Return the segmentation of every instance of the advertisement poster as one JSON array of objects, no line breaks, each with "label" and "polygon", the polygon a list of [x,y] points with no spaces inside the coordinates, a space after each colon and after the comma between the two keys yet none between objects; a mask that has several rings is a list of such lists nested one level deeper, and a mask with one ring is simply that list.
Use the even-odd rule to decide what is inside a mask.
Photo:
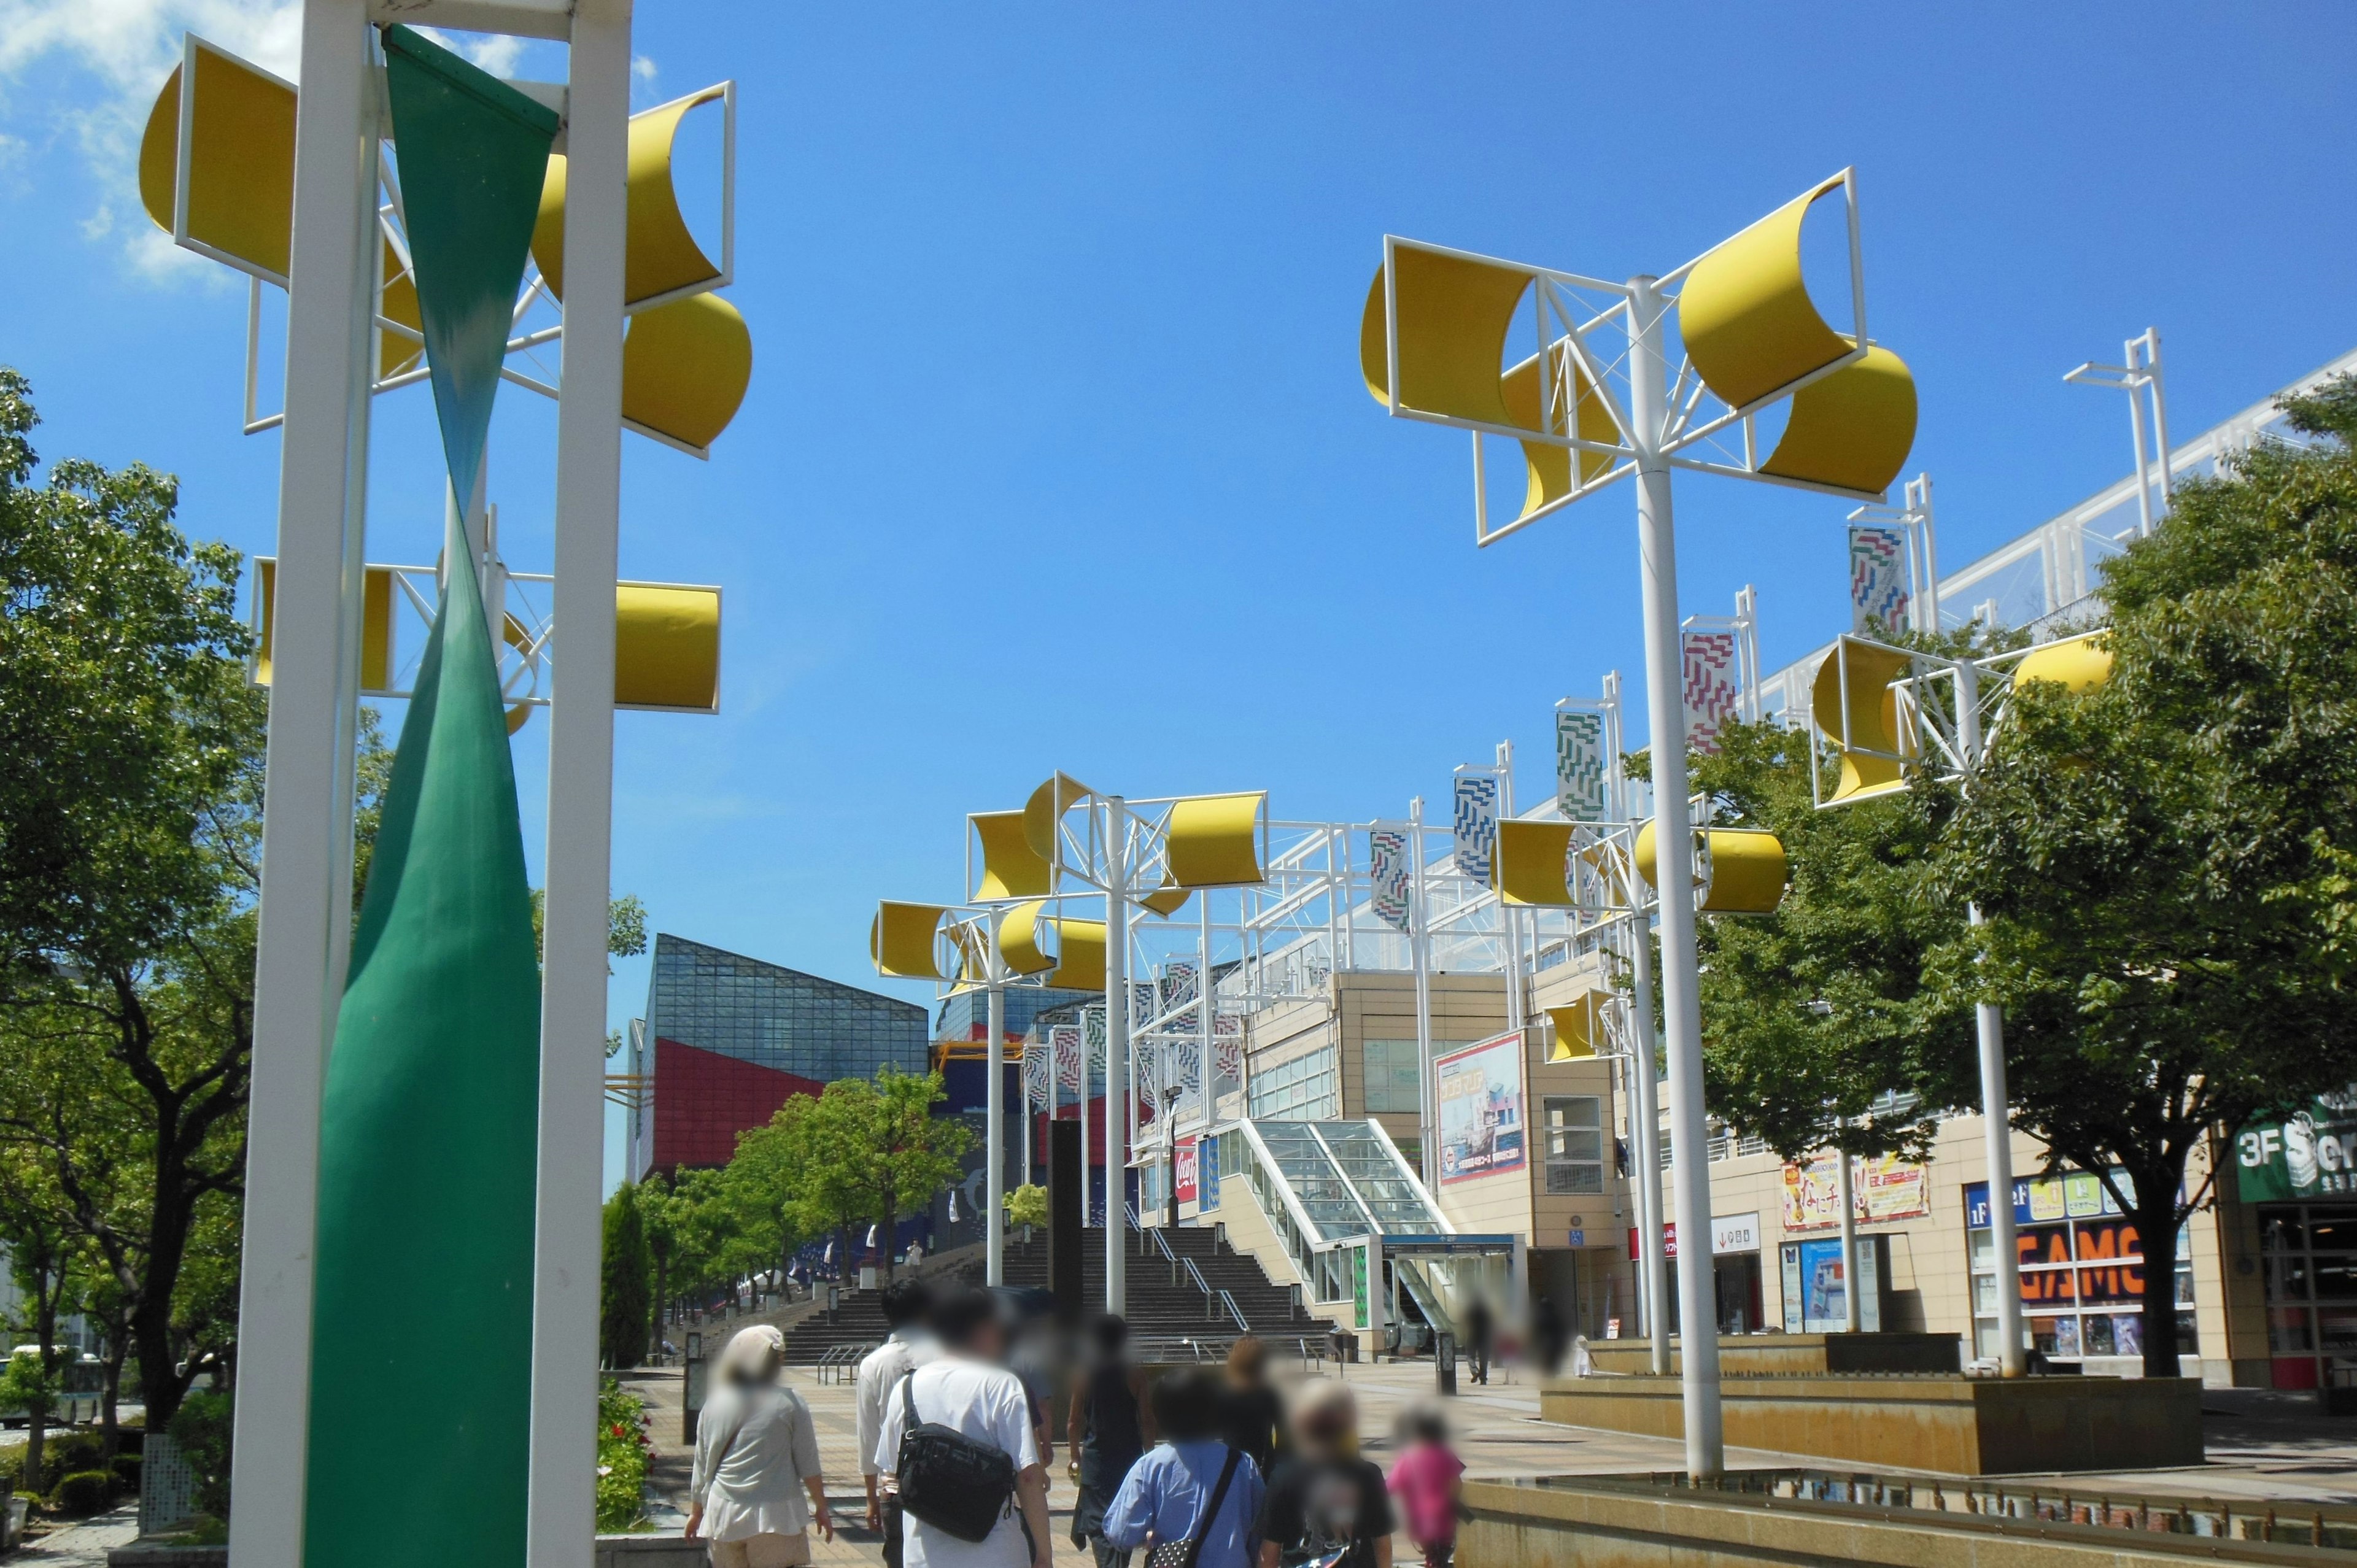
[{"label": "advertisement poster", "polygon": [[1435,1064],[1440,1154],[1440,1181],[1445,1185],[1523,1169],[1527,1163],[1523,1036],[1515,1031],[1438,1058]]},{"label": "advertisement poster", "polygon": [[2357,1192],[2357,1084],[2319,1097],[2287,1118],[2245,1128],[2233,1139],[2241,1197],[2245,1202],[2346,1196]]},{"label": "advertisement poster", "polygon": [[1199,1196],[1198,1168],[1199,1141],[1194,1139],[1186,1139],[1178,1143],[1174,1152],[1177,1201],[1182,1204],[1197,1202]]},{"label": "advertisement poster", "polygon": [[1220,1201],[1220,1188],[1219,1138],[1206,1137],[1198,1142],[1198,1176],[1200,1194],[1199,1207],[1202,1208],[1218,1208]]},{"label": "advertisement poster", "polygon": [[1352,1248],[1351,1264],[1352,1294],[1356,1328],[1365,1329],[1371,1326],[1371,1316],[1369,1288],[1368,1251],[1365,1246]]},{"label": "advertisement poster", "polygon": [[[1900,1160],[1895,1155],[1860,1158],[1854,1168],[1853,1184],[1857,1220],[1872,1222],[1920,1217],[1929,1212],[1927,1167]],[[1839,1156],[1828,1151],[1813,1155],[1805,1166],[1788,1164],[1783,1166],[1783,1230],[1790,1231],[1836,1227],[1839,1222],[1838,1178]]]}]

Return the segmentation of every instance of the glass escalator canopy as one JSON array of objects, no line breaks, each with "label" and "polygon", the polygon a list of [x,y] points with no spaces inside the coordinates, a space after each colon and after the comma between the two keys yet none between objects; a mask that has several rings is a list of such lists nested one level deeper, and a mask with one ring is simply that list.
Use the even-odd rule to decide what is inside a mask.
[{"label": "glass escalator canopy", "polygon": [[1433,1235],[1450,1229],[1422,1196],[1397,1154],[1369,1122],[1319,1122],[1255,1121],[1251,1124],[1305,1214],[1318,1230],[1320,1241],[1333,1241],[1370,1234]]}]

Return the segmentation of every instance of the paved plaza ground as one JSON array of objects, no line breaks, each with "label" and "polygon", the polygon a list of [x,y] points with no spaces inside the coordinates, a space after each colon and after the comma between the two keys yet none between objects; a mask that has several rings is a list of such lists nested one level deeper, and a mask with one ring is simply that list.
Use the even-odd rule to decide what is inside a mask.
[{"label": "paved plaza ground", "polygon": [[[2071,1477],[2072,1487],[2214,1498],[2272,1498],[2357,1505],[2357,1421],[2319,1418],[2303,1399],[2253,1391],[2211,1391],[2203,1401],[2210,1462],[2199,1467]],[[1446,1405],[1469,1474],[1478,1477],[1636,1473],[1679,1468],[1684,1450],[1674,1442],[1540,1422],[1536,1384],[1526,1372],[1512,1371],[1486,1388],[1465,1384]],[[829,1495],[845,1529],[832,1546],[813,1543],[819,1563],[870,1564],[881,1562],[879,1543],[864,1527],[864,1497],[855,1452],[852,1391],[848,1382],[819,1382],[810,1370],[797,1368],[789,1376],[813,1410]],[[624,1384],[649,1402],[658,1446],[652,1485],[673,1507],[655,1516],[660,1529],[675,1533],[681,1529],[690,1459],[681,1438],[680,1374],[674,1368],[626,1373]],[[1393,1421],[1405,1405],[1431,1396],[1434,1378],[1428,1363],[1347,1368],[1347,1380],[1361,1400],[1362,1443],[1369,1456],[1388,1466]],[[1060,1448],[1050,1491],[1058,1568],[1090,1568],[1090,1555],[1072,1547],[1068,1535],[1074,1492]],[[1729,1466],[1810,1466],[1807,1458],[1730,1448]],[[1395,1544],[1398,1562],[1417,1561],[1404,1538]]]}]

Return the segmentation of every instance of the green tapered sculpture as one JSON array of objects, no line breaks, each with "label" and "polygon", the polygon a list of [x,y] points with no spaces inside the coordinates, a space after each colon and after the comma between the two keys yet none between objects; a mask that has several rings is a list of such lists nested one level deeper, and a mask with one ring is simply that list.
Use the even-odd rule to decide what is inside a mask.
[{"label": "green tapered sculpture", "polygon": [[[311,1568],[518,1568],[525,1552],[539,1036],[539,979],[511,758],[472,550],[455,528],[447,542],[447,581],[404,725],[328,1062],[322,1115],[305,1556]],[[383,33],[396,151],[436,402],[454,498],[472,495],[556,118],[549,111],[404,27]]]}]

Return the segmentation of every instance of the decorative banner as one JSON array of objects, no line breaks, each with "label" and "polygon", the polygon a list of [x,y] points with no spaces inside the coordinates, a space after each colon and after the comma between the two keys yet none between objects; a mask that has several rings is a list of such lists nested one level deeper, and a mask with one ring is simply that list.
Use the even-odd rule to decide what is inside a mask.
[{"label": "decorative banner", "polygon": [[1440,1182],[1447,1185],[1522,1169],[1527,1165],[1523,1035],[1517,1030],[1437,1058],[1435,1067],[1440,1150]]},{"label": "decorative banner", "polygon": [[1026,1049],[1022,1064],[1022,1079],[1027,1103],[1044,1106],[1049,1097],[1049,1078],[1053,1069],[1053,1047],[1031,1047]]},{"label": "decorative banner", "polygon": [[1456,777],[1454,790],[1453,854],[1460,873],[1485,886],[1490,877],[1491,857],[1495,847],[1498,782],[1493,776],[1462,775]]},{"label": "decorative banner", "polygon": [[2319,1097],[2287,1119],[2245,1128],[2234,1137],[2240,1197],[2246,1202],[2345,1196],[2357,1191],[2357,1084]]},{"label": "decorative banner", "polygon": [[1218,1085],[1216,1092],[1224,1094],[1240,1090],[1243,1084],[1243,1065],[1242,1019],[1220,1015],[1214,1019],[1214,1071]]},{"label": "decorative banner", "polygon": [[1556,711],[1556,760],[1558,808],[1566,819],[1577,822],[1602,821],[1606,810],[1603,714],[1573,710]]},{"label": "decorative banner", "polygon": [[[307,1463],[301,1477],[305,1561],[392,1568],[415,1561],[420,1520],[447,1535],[437,1553],[463,1568],[519,1563],[526,1554],[541,1008],[526,864],[497,669],[469,547],[453,511],[445,548],[453,562],[404,723],[320,1097]],[[473,493],[557,119],[555,113],[408,27],[383,31],[389,106],[449,494],[463,504]],[[396,1347],[466,1370],[448,1380],[385,1376]]]},{"label": "decorative banner", "polygon": [[[1886,1155],[1858,1158],[1854,1168],[1853,1193],[1856,1218],[1863,1223],[1919,1217],[1929,1213],[1927,1167]],[[1787,1163],[1783,1167],[1783,1230],[1789,1232],[1839,1225],[1839,1156],[1829,1150],[1813,1155],[1805,1166]]]},{"label": "decorative banner", "polygon": [[1853,633],[1868,635],[1870,620],[1879,621],[1886,632],[1900,630],[1910,603],[1906,567],[1907,543],[1904,533],[1898,529],[1854,525],[1848,530]]},{"label": "decorative banner", "polygon": [[1370,902],[1373,914],[1405,936],[1411,934],[1411,897],[1413,889],[1413,868],[1405,832],[1397,830],[1375,829],[1370,832],[1371,861]]},{"label": "decorative banner", "polygon": [[1081,1028],[1076,1026],[1055,1026],[1050,1028],[1051,1047],[1058,1083],[1078,1096],[1082,1090],[1082,1040]]},{"label": "decorative banner", "polygon": [[1735,682],[1736,633],[1732,630],[1682,632],[1684,712],[1687,725],[1687,742],[1690,751],[1714,755],[1718,751],[1720,731],[1738,717],[1739,694]]}]

